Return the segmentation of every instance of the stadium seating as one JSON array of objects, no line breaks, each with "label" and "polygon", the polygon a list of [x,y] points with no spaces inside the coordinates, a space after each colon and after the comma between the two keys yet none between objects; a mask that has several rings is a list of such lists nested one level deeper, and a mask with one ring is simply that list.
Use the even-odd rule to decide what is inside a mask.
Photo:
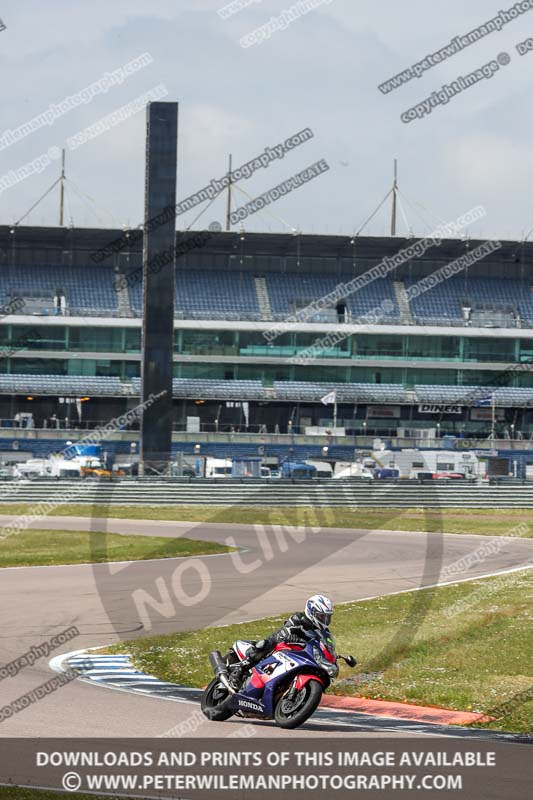
[{"label": "stadium seating", "polygon": [[378,385],[372,384],[351,384],[300,382],[296,381],[290,382],[276,381],[273,386],[278,399],[289,400],[297,398],[308,402],[317,401],[335,389],[338,402],[401,402],[406,400],[406,391],[401,385],[383,384]]},{"label": "stadium seating", "polygon": [[424,403],[475,405],[490,405],[492,401],[492,394],[495,394],[495,405],[519,407],[533,402],[533,388],[523,388],[464,386],[443,386],[417,385],[415,391],[419,402]]},{"label": "stadium seating", "polygon": [[117,294],[113,287],[114,276],[111,267],[86,267],[55,266],[15,265],[2,265],[0,276],[0,304],[4,305],[13,297],[23,297],[26,291],[30,297],[39,293],[44,298],[50,298],[48,313],[56,314],[53,302],[55,292],[60,289],[66,297],[67,313],[90,314],[100,311],[109,314],[114,314],[117,310]]},{"label": "stadium seating", "polygon": [[[197,272],[176,270],[176,294],[175,309],[177,315],[195,319],[232,318],[236,320],[240,318],[251,318],[260,319],[259,307],[253,275],[246,273],[232,273],[219,270],[212,270]],[[130,290],[131,305],[134,311],[139,313],[142,307],[142,282],[131,283]]]},{"label": "stadium seating", "polygon": [[46,395],[73,395],[116,396],[128,394],[128,385],[121,383],[120,379],[116,377],[72,376],[28,374],[1,374],[0,379],[0,393],[7,394],[26,394],[30,393]]},{"label": "stadium seating", "polygon": [[[253,380],[232,380],[228,381],[204,379],[175,379],[173,381],[173,395],[176,397],[209,399],[210,398],[225,400],[245,400],[264,399],[265,392],[261,381]],[[141,381],[137,378],[132,378],[132,385],[136,393],[140,393]]]},{"label": "stadium seating", "polygon": [[[303,275],[291,273],[269,274],[265,276],[272,310],[276,318],[290,314],[335,290],[341,284],[348,283],[351,276],[345,275],[340,278],[334,275],[320,274]],[[391,302],[391,310],[386,313],[384,321],[392,321],[399,318],[400,314],[396,301],[392,282],[384,279],[378,279],[355,292],[347,295],[344,301],[351,317],[358,317],[380,308],[385,300]]]},{"label": "stadium seating", "polygon": [[[248,272],[214,269],[197,271],[176,269],[175,318],[194,319],[258,320],[267,319],[270,312],[273,320],[281,320],[332,292],[340,285],[349,282],[351,276],[329,274],[267,273],[262,276],[255,276]],[[127,291],[119,297],[114,287],[116,276],[111,267],[93,265],[89,267],[19,265],[15,266],[4,264],[0,273],[0,305],[5,305],[14,297],[27,297],[27,312],[56,314],[54,295],[58,289],[64,293],[66,300],[66,313],[82,316],[132,314],[140,315],[142,308],[142,281],[132,279]],[[472,324],[502,326],[533,325],[533,291],[528,282],[514,279],[478,278],[468,279],[463,276],[445,280],[409,300],[413,320],[419,324],[465,324],[464,306],[470,308]],[[370,312],[383,309],[384,313],[376,320],[387,324],[401,320],[392,277],[373,281],[366,286],[346,296],[339,304],[345,304],[350,319],[354,320]],[[257,296],[256,277],[261,277],[266,293],[261,307]],[[337,321],[334,302],[333,307],[322,312],[323,321]],[[405,281],[406,292],[419,282],[412,279]],[[441,265],[434,263],[434,272]],[[32,301],[40,306],[33,309]]]},{"label": "stadium seating", "polygon": [[423,385],[416,385],[416,394],[420,403],[435,403],[448,404],[457,403],[469,393],[475,393],[481,400],[485,395],[485,390],[488,394],[490,390],[482,388],[470,386],[445,386]]},{"label": "stadium seating", "polygon": [[[258,380],[225,380],[174,378],[173,383],[173,396],[178,398],[246,401],[263,400],[318,402],[326,395],[335,390],[338,403],[425,403],[434,404],[489,405],[493,391],[497,405],[519,407],[533,404],[533,388],[416,385],[411,391],[398,384],[387,384],[286,381],[275,381],[272,387],[266,387]],[[124,396],[139,397],[141,390],[140,378],[132,378],[130,382],[122,382],[118,377],[23,374],[0,374],[0,394],[23,394],[91,396]]]},{"label": "stadium seating", "polygon": [[[533,294],[530,286],[526,281],[488,278],[467,280],[458,277],[446,280],[410,300],[411,313],[419,323],[444,322],[463,319],[463,305],[472,308],[478,306],[482,308],[493,309],[493,313],[496,317],[500,314],[499,310],[513,310],[520,319],[529,322],[533,322]],[[408,293],[411,286],[415,285],[417,281],[412,280],[405,283]]]}]

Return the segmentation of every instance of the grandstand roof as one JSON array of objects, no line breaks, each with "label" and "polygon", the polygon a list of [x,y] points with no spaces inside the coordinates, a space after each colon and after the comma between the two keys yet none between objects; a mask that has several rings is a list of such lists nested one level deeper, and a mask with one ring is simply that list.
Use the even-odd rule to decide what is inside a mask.
[{"label": "grandstand roof", "polygon": [[[246,255],[292,256],[297,260],[291,264],[291,270],[299,271],[297,261],[307,256],[353,259],[354,253],[358,259],[379,261],[386,256],[391,256],[421,238],[387,237],[358,237],[305,234],[254,233],[212,232],[209,240],[202,248],[202,252],[239,256],[238,269],[255,271],[256,265],[246,263]],[[27,263],[55,264],[59,263],[86,264],[88,253],[104,247],[124,235],[125,231],[120,229],[13,226],[0,226],[0,264],[23,260]],[[533,242],[500,241],[500,249],[469,269],[479,276],[486,274],[495,276],[491,266],[505,264],[505,274],[510,277],[533,277]],[[484,240],[444,239],[440,247],[429,250],[424,259],[414,259],[411,265],[416,264],[421,270],[418,274],[434,271],[435,261],[448,262],[481,244]],[[136,255],[140,261],[142,251],[141,242],[131,245],[132,264],[136,263]],[[264,265],[261,271],[276,271],[276,265]],[[401,275],[406,266],[398,268],[396,274]],[[113,263],[113,256],[101,263]],[[187,231],[188,237],[201,232]],[[325,263],[319,270],[329,271]],[[359,272],[356,265],[353,274]]]}]

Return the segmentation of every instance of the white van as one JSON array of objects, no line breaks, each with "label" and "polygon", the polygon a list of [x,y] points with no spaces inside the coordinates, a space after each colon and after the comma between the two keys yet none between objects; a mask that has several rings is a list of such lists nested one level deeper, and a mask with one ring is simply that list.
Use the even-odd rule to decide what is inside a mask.
[{"label": "white van", "polygon": [[223,459],[207,458],[205,465],[205,477],[210,478],[223,479],[232,477],[232,461],[228,459]]}]

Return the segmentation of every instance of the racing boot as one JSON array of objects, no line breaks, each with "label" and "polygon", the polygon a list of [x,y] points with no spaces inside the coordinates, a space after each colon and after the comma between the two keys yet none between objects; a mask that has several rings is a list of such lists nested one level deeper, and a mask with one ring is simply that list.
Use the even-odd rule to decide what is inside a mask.
[{"label": "racing boot", "polygon": [[234,689],[239,690],[243,681],[245,675],[249,670],[251,666],[246,658],[234,667],[231,671],[229,678],[230,683]]},{"label": "racing boot", "polygon": [[261,640],[254,645],[253,645],[247,650],[246,658],[234,667],[231,671],[230,678],[230,682],[234,688],[239,689],[245,676],[255,664],[259,662],[263,656],[262,650],[266,640]]}]

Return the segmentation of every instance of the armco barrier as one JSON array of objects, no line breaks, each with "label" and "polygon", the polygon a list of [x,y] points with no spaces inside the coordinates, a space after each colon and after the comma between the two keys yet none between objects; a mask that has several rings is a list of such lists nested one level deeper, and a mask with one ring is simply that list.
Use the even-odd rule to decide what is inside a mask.
[{"label": "armco barrier", "polygon": [[[377,482],[327,481],[320,482],[302,481],[204,481],[200,479],[188,482],[156,480],[97,482],[88,487],[85,483],[79,501],[74,495],[69,503],[81,502],[85,504],[180,505],[245,505],[278,506],[317,505],[347,507],[430,508],[434,507],[491,508],[533,508],[533,484],[467,484],[455,482],[421,484],[414,482]],[[80,485],[80,481],[57,480],[35,480],[27,484],[8,482],[0,483],[0,514],[3,503],[36,503],[41,501],[60,502],[65,491]]]}]

